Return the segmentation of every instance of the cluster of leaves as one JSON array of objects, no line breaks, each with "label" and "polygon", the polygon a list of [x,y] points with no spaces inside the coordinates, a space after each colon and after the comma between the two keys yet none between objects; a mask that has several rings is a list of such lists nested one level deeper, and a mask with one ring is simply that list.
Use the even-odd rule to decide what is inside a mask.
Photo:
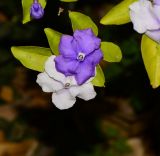
[{"label": "cluster of leaves", "polygon": [[[151,39],[145,35],[143,35],[141,43],[141,49],[143,61],[147,72],[150,80],[150,82],[153,88],[156,88],[160,86],[160,73],[159,69],[160,65],[159,44]],[[129,14],[129,5],[138,0],[123,0],[122,2],[115,6],[101,19],[100,23],[106,25],[118,25],[125,24],[131,22]]]},{"label": "cluster of leaves", "polygon": [[[59,46],[60,39],[62,35],[61,33],[56,31],[49,28],[45,28],[44,30],[46,34],[49,44],[50,48],[37,47],[33,46],[28,46],[12,47],[12,52],[15,57],[26,67],[30,69],[42,72],[44,71],[44,64],[48,57],[52,55],[52,54],[57,55],[59,54],[58,46]],[[98,29],[94,22],[91,19],[91,18],[83,14],[82,13],[69,11],[69,17],[71,21],[73,31],[77,30],[78,29],[80,30],[88,28],[92,28],[93,31],[96,36],[98,35]],[[104,55],[104,60],[110,62],[118,62],[122,59],[122,54],[120,48],[116,45],[110,42],[101,42],[101,49]],[[102,70],[100,66],[98,64],[97,68],[97,72],[96,76],[93,80],[92,82],[94,86],[96,86],[103,87],[105,83],[105,78]]]}]

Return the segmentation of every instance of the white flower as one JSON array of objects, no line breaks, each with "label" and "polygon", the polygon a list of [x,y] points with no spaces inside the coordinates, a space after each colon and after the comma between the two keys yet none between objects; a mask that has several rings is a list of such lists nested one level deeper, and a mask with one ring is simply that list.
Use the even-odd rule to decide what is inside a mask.
[{"label": "white flower", "polygon": [[155,9],[157,9],[152,5],[151,1],[147,0],[140,0],[138,1],[133,3],[129,6],[130,10],[130,18],[134,26],[134,30],[135,30],[139,33],[146,33],[146,32],[151,30],[151,31],[160,29],[160,23],[158,19],[157,18]]},{"label": "white flower", "polygon": [[50,56],[52,57],[49,57],[45,64],[45,71],[42,73],[38,74],[36,82],[41,86],[43,91],[46,92],[53,92],[52,97],[52,101],[58,109],[67,109],[73,106],[76,101],[76,97],[78,97],[87,101],[88,100],[95,98],[96,94],[96,93],[94,90],[94,88],[91,82],[88,82],[92,80],[91,79],[82,85],[81,86],[77,85],[77,83],[74,77],[75,76],[70,76],[66,77],[61,73],[56,70],[55,65],[55,61],[54,63],[55,56]]}]

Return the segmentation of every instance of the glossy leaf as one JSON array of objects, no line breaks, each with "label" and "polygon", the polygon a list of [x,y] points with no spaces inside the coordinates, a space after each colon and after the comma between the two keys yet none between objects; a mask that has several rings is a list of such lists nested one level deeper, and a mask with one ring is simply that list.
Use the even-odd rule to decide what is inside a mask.
[{"label": "glossy leaf", "polygon": [[151,84],[153,88],[158,88],[156,87],[160,86],[160,45],[145,35],[143,35],[141,45],[142,56],[146,70],[148,74],[150,81]]},{"label": "glossy leaf", "polygon": [[71,20],[73,31],[77,30],[78,29],[82,30],[83,29],[92,28],[93,31],[96,36],[98,35],[98,29],[96,25],[92,20],[90,17],[78,12],[75,12],[69,11],[69,16]]},{"label": "glossy leaf", "polygon": [[110,62],[120,62],[122,58],[122,55],[121,50],[118,45],[111,43],[113,42],[101,42],[101,49],[103,53],[104,57],[104,60]]},{"label": "glossy leaf", "polygon": [[105,85],[104,86],[105,81],[105,77],[103,72],[99,64],[96,68],[96,75],[94,79],[92,80],[92,84],[95,86],[100,87],[104,87]]},{"label": "glossy leaf", "polygon": [[51,48],[52,52],[56,55],[60,54],[59,53],[59,47],[58,49],[59,45],[60,39],[62,35],[62,34],[54,30],[49,28],[45,28],[44,30],[48,40],[50,48]]},{"label": "glossy leaf", "polygon": [[138,0],[123,0],[123,1],[119,3],[119,4],[115,6],[101,19],[100,23],[106,25],[118,25],[125,24],[130,22],[129,9],[129,5]]},{"label": "glossy leaf", "polygon": [[[33,0],[22,0],[23,14],[23,24],[24,24],[30,21],[31,20],[30,13],[30,8],[33,2]],[[39,2],[44,9],[46,5],[46,0],[39,0]]]},{"label": "glossy leaf", "polygon": [[51,50],[48,48],[39,47],[31,46],[19,46],[17,47],[12,47],[11,50],[15,58],[19,60],[24,66],[30,69],[35,70],[41,72],[44,70],[44,64],[48,57],[52,55]]},{"label": "glossy leaf", "polygon": [[66,2],[75,2],[79,0],[61,0],[59,1]]}]

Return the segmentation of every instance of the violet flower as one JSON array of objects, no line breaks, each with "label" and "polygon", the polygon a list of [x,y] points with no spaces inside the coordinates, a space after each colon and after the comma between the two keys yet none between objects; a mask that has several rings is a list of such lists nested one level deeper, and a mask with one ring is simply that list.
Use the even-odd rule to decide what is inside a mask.
[{"label": "violet flower", "polygon": [[157,42],[160,42],[160,7],[160,0],[154,0],[152,5],[151,1],[147,0],[140,0],[136,2],[135,2],[129,6],[130,10],[130,18],[134,26],[134,30],[135,30],[139,33],[144,33],[149,36],[149,37]]},{"label": "violet flower", "polygon": [[73,35],[74,36],[67,35],[63,35],[61,38],[59,46],[60,55],[55,58],[55,63],[57,71],[58,71],[62,73],[66,76],[74,76],[79,86],[80,85],[81,85],[91,78],[95,76],[95,69],[96,65],[98,65],[100,61],[103,57],[100,47],[101,40],[97,37],[93,33],[92,29],[88,28],[90,29],[80,30],[76,30]]},{"label": "violet flower", "polygon": [[38,0],[34,0],[33,4],[31,5],[30,12],[31,17],[35,19],[39,19],[43,17],[44,13],[44,10],[40,3],[39,4]]},{"label": "violet flower", "polygon": [[52,101],[58,109],[67,109],[73,106],[76,101],[76,97],[78,97],[87,101],[96,97],[96,93],[94,90],[94,88],[91,82],[86,83],[80,86],[78,85],[74,77],[75,76],[67,76],[67,77],[63,74],[58,72],[55,67],[55,64],[54,59],[55,61],[55,56],[50,56],[52,57],[49,57],[45,64],[45,72],[38,74],[36,82],[41,86],[43,91],[46,92],[52,92]]}]

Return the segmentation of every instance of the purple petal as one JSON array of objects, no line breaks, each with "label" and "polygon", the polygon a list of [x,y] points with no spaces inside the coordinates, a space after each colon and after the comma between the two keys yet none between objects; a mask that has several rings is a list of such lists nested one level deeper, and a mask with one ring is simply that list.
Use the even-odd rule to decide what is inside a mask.
[{"label": "purple petal", "polygon": [[87,29],[83,30],[77,30],[75,31],[73,37],[74,35],[74,38],[76,41],[80,51],[78,52],[82,52],[86,54],[84,55],[87,55],[100,47],[101,40],[94,35],[92,30],[90,29]]},{"label": "purple petal", "polygon": [[146,32],[147,37],[148,36],[155,41],[159,43],[160,43],[160,28],[159,30],[149,31]]},{"label": "purple petal", "polygon": [[72,44],[73,40],[73,37],[69,35],[62,35],[60,42],[59,47],[60,54],[67,58],[76,58],[77,55],[73,48]]},{"label": "purple petal", "polygon": [[62,73],[66,76],[71,76],[75,74],[78,66],[79,64],[80,63],[76,60],[72,60],[67,58],[64,58],[61,54],[59,57],[58,55],[55,59],[55,66],[57,70],[58,71]]},{"label": "purple petal", "polygon": [[153,3],[157,5],[160,5],[160,0],[153,0]]},{"label": "purple petal", "polygon": [[94,66],[86,61],[84,61],[80,63],[77,69],[77,74],[75,76],[76,82],[77,80],[78,85],[82,85],[84,83],[90,78],[95,76],[95,66]]},{"label": "purple petal", "polygon": [[91,36],[95,36],[91,28],[86,29],[84,30],[86,34],[90,35]]},{"label": "purple petal", "polygon": [[101,49],[97,49],[99,50],[96,50],[90,54],[86,57],[86,61],[91,62],[95,67],[98,63],[99,65],[99,62],[103,59],[103,55]]},{"label": "purple petal", "polygon": [[36,1],[31,5],[30,12],[30,14],[32,18],[37,19],[38,19],[42,18],[44,14],[44,10],[41,5],[41,4]]}]

